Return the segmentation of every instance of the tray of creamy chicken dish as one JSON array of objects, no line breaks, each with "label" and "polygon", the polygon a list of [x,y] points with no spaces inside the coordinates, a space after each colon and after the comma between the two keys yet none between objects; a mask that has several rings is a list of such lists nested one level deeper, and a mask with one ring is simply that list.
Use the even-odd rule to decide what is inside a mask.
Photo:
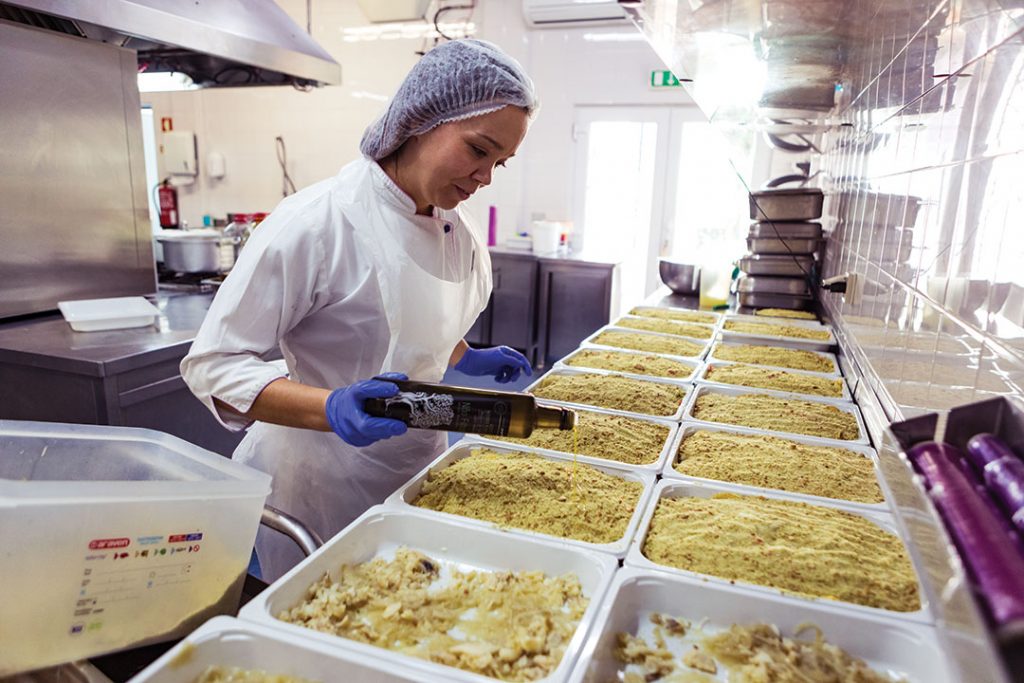
[{"label": "tray of creamy chicken dish", "polygon": [[[495,443],[507,448],[514,448],[566,456],[578,456],[580,460],[600,464],[610,461],[632,468],[659,473],[668,457],[678,423],[670,420],[637,416],[627,416],[600,409],[580,409],[576,408],[577,422],[574,430],[537,429],[527,438],[520,438],[473,435],[473,439]],[[560,405],[549,401],[547,405]]]},{"label": "tray of creamy chicken dish", "polygon": [[868,446],[854,444],[838,446],[834,442],[793,435],[782,437],[740,427],[715,426],[684,422],[678,430],[662,475],[666,479],[683,479],[744,489],[748,494],[770,489],[809,502],[828,502],[886,513],[890,511],[883,488],[876,452]]},{"label": "tray of creamy chicken dish", "polygon": [[859,410],[855,404],[819,399],[806,396],[793,397],[773,394],[765,391],[738,387],[711,386],[698,384],[684,412],[683,420],[727,426],[731,425],[750,428],[778,436],[801,435],[826,439],[835,443],[869,444],[868,434]]},{"label": "tray of creamy chicken dish", "polygon": [[710,341],[709,339],[695,339],[660,333],[639,331],[634,329],[623,328],[607,325],[599,329],[581,342],[580,348],[603,348],[638,351],[694,360],[700,360],[706,354]]},{"label": "tray of creamy chicken dish", "polygon": [[818,600],[844,610],[931,623],[932,618],[896,523],[892,515],[825,502],[807,503],[773,492],[749,494],[725,486],[665,479],[657,485],[625,562],[627,566],[680,573],[718,583],[742,585],[752,590],[779,595],[796,604]]},{"label": "tray of creamy chicken dish", "polygon": [[571,679],[573,683],[603,683],[609,681],[644,683],[655,681],[695,683],[951,683],[956,681],[934,627],[875,614],[854,614],[822,602],[797,604],[778,596],[692,578],[625,567],[618,572],[599,613]]},{"label": "tray of creamy chicken dish", "polygon": [[853,398],[843,378],[839,377],[824,377],[819,374],[795,370],[785,370],[750,364],[715,361],[703,365],[695,379],[697,383],[730,387],[747,387],[781,395],[796,396],[805,396],[836,401],[852,402]]},{"label": "tray of creamy chicken dish", "polygon": [[634,307],[627,314],[633,316],[654,318],[716,326],[723,315],[714,312],[663,306],[649,306],[644,305]]},{"label": "tray of creamy chicken dish", "polygon": [[133,683],[332,683],[441,683],[445,678],[402,667],[394,662],[326,646],[319,642],[258,623],[221,616],[208,621],[132,679]]},{"label": "tray of creamy chicken dish", "polygon": [[777,346],[761,345],[725,341],[720,337],[713,343],[706,358],[706,362],[733,362],[789,370],[795,370],[837,377],[841,375],[838,360],[833,354],[800,349],[796,349]]},{"label": "tray of creamy chicken dish", "polygon": [[608,462],[587,461],[562,454],[532,452],[464,439],[454,445],[387,499],[385,505],[402,509],[416,508],[436,517],[456,518],[463,522],[530,538],[553,538],[563,543],[623,556],[636,531],[656,475],[654,471],[644,471]]},{"label": "tray of creamy chicken dish", "polygon": [[691,384],[674,380],[650,378],[640,379],[616,373],[600,373],[570,368],[551,370],[524,390],[534,395],[537,399],[562,402],[577,407],[595,407],[627,415],[645,415],[678,420],[682,414],[686,400],[693,388]]},{"label": "tray of creamy chicken dish", "polygon": [[827,351],[837,343],[831,328],[814,322],[790,321],[781,322],[757,319],[752,321],[727,315],[721,322],[719,336],[728,341],[737,341],[751,344],[772,345],[822,351]]},{"label": "tray of creamy chicken dish", "polygon": [[367,512],[241,609],[239,618],[280,629],[292,636],[421,673],[419,680],[472,681],[566,681],[618,563],[612,555],[558,543],[495,531],[457,520],[379,507]]},{"label": "tray of creamy chicken dish", "polygon": [[579,348],[555,363],[552,369],[560,369],[569,368],[613,372],[635,377],[639,379],[668,379],[690,383],[703,366],[700,361],[689,359],[622,349],[598,348]]},{"label": "tray of creamy chicken dish", "polygon": [[715,336],[716,326],[668,319],[626,315],[611,323],[615,327],[666,334],[694,339],[710,340]]}]

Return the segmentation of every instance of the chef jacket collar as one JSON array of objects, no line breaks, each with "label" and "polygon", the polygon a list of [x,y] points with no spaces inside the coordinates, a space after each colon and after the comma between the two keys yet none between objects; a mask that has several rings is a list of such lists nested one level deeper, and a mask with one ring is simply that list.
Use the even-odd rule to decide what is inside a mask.
[{"label": "chef jacket collar", "polygon": [[426,216],[416,213],[416,206],[414,200],[390,178],[377,161],[367,158],[371,167],[371,172],[379,183],[382,190],[382,198],[409,218],[421,223],[425,220],[440,226],[447,225],[446,234],[450,229],[450,222],[442,217],[438,208],[433,206],[433,216]]}]

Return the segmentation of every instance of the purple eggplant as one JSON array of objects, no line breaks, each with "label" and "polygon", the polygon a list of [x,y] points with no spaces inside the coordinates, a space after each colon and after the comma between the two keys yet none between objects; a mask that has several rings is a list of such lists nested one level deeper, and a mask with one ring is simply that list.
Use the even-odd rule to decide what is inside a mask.
[{"label": "purple eggplant", "polygon": [[989,463],[986,467],[984,473],[986,486],[994,498],[998,500],[1019,531],[1024,531],[1024,462],[1011,455]]},{"label": "purple eggplant", "polygon": [[967,442],[966,449],[968,458],[978,472],[983,472],[986,466],[990,463],[1005,457],[1017,457],[1001,439],[990,433],[981,433],[974,436]]},{"label": "purple eggplant", "polygon": [[1024,557],[1002,532],[998,516],[978,493],[956,464],[956,458],[962,457],[955,448],[947,444],[928,442],[913,447],[908,454],[915,467],[928,481],[930,495],[954,541],[965,564],[978,586],[995,624],[1000,627],[1024,620]]}]

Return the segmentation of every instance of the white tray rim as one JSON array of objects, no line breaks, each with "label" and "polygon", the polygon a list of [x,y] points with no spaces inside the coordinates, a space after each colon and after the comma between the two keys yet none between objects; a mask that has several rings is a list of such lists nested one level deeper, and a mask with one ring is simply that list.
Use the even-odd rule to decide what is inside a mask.
[{"label": "white tray rim", "polygon": [[[620,315],[615,321],[609,324],[622,329],[637,329],[637,331],[650,331],[674,337],[684,337],[690,339],[703,339],[707,341],[713,340],[719,328],[719,322],[712,324],[682,321],[675,321],[658,318],[653,318],[642,316],[630,315],[629,313]],[[695,325],[708,329],[710,336],[706,338],[699,338],[683,334],[678,334],[667,332],[660,332],[652,330],[645,330],[637,328],[631,328],[627,326],[618,325],[617,322],[624,319],[656,320],[684,325]]]},{"label": "white tray rim", "polygon": [[[621,315],[627,315],[635,317],[651,317],[630,313],[633,309],[642,308],[667,310],[675,312],[690,313],[698,313],[713,316],[715,322],[711,325],[716,326],[721,322],[724,313],[700,309],[692,309],[675,306],[667,306],[641,303],[629,307],[627,311]],[[695,323],[707,325],[708,323]],[[689,321],[679,321],[683,323]]]},{"label": "white tray rim", "polygon": [[[674,356],[624,349],[613,349],[609,347],[581,346],[557,361],[552,365],[551,370],[583,370],[600,374],[617,374],[642,380],[661,379],[677,382],[693,383],[703,366],[703,362],[692,358]],[[673,378],[654,375],[648,375],[596,368],[583,365],[571,365],[567,362],[580,352],[588,350],[593,351],[603,351],[630,355],[649,356],[655,356],[683,364],[691,368],[691,373],[684,378]]]},{"label": "white tray rim", "polygon": [[[664,384],[684,389],[686,393],[676,411],[669,415],[659,415],[622,410],[573,402],[560,401],[559,403],[566,406],[576,408],[601,408],[611,413],[623,415],[628,417],[637,416],[651,417],[679,421],[683,415],[694,389],[695,385],[691,383],[661,378],[645,378],[641,380],[623,373],[618,373],[606,371],[597,372],[566,367],[557,369],[553,368],[539,377],[524,389],[524,393],[531,393],[548,377],[554,375],[584,375],[617,376],[653,383]],[[537,401],[541,403],[555,403],[553,399],[537,396]]]},{"label": "white tray rim", "polygon": [[[834,377],[827,377],[818,373],[789,369],[775,368],[761,365],[728,361],[708,360],[700,369],[693,381],[698,384],[727,388],[734,387],[754,389],[782,397],[801,398],[812,398],[839,403],[853,403],[854,400],[846,381],[842,376]],[[706,374],[713,365],[728,366],[746,366],[768,370],[831,380],[838,379],[841,384],[841,396],[837,397],[806,394],[782,390],[759,387],[751,387],[744,385],[732,384],[706,379]]]},{"label": "white tray rim", "polygon": [[674,354],[662,354],[654,352],[640,351],[642,353],[652,353],[670,358],[689,360],[703,360],[715,338],[709,340],[685,337],[629,328],[623,328],[612,325],[605,325],[597,330],[581,342],[578,348],[592,348],[618,350],[635,350],[601,344],[594,341],[598,336],[607,331],[633,334],[654,335],[674,340],[680,339],[702,346],[701,352],[694,356],[682,356]]},{"label": "white tray rim", "polygon": [[[780,366],[762,365],[757,365],[760,367],[788,371],[798,371],[813,375],[832,378],[843,376],[840,367],[837,356],[833,353],[808,349],[795,349],[806,351],[827,359],[833,363],[834,372],[817,372],[784,367]],[[739,340],[728,341],[720,334],[709,347],[705,362],[709,363],[713,362],[718,363],[736,362],[719,359],[714,357],[715,346],[719,344],[723,344],[727,346],[736,346],[751,345]],[[780,345],[775,345],[792,351],[792,347],[787,347]],[[765,344],[756,344],[759,346],[772,346]]]}]

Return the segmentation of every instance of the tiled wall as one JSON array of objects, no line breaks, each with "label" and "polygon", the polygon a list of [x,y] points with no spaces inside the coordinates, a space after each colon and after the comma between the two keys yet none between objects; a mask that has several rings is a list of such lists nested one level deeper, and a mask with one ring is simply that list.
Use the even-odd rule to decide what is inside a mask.
[{"label": "tiled wall", "polygon": [[845,23],[851,33],[833,123],[823,137],[823,183],[827,194],[825,229],[831,230],[824,267],[826,277],[849,271],[866,277],[860,302],[826,294],[826,305],[839,323],[854,361],[879,398],[888,420],[949,407],[1001,393],[1020,393],[1024,382],[1024,49],[1024,4],[1018,0],[874,0],[847,4]]}]

